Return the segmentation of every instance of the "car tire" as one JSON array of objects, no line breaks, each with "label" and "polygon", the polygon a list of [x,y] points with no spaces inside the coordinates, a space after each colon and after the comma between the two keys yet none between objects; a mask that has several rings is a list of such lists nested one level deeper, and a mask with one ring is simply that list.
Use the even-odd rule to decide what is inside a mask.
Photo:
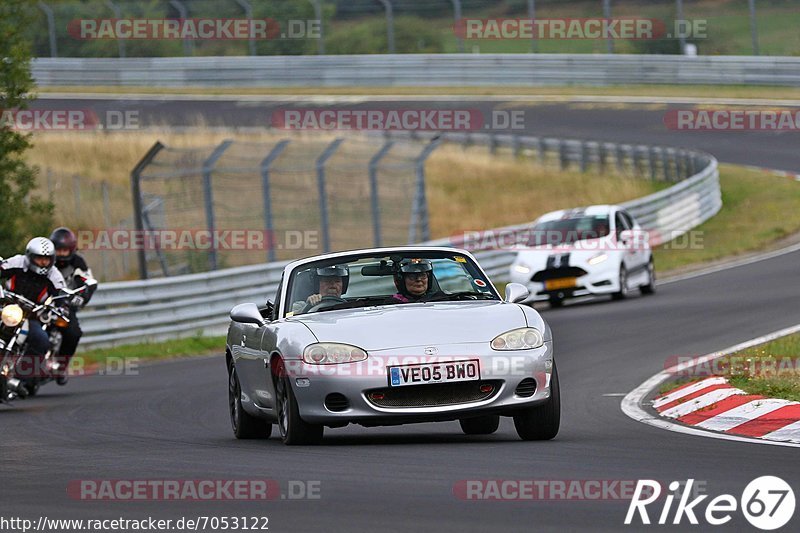
[{"label": "car tire", "polygon": [[32,397],[36,396],[38,392],[40,387],[39,383],[35,382],[24,382],[23,385],[26,389],[27,393],[26,397]]},{"label": "car tire", "polygon": [[551,377],[550,396],[544,404],[529,408],[517,413],[513,417],[515,428],[520,438],[527,441],[538,440],[551,440],[557,435],[560,425],[560,388],[557,371],[554,362],[553,371]]},{"label": "car tire", "polygon": [[296,398],[292,389],[288,378],[281,369],[276,376],[276,396],[278,411],[278,425],[282,441],[287,445],[310,445],[319,444],[323,439],[324,425],[306,423],[300,416]]},{"label": "car tire", "polygon": [[244,409],[241,403],[241,387],[235,367],[232,361],[229,365],[229,384],[228,388],[229,404],[229,410],[232,428],[237,439],[266,439],[271,435],[272,425],[266,421],[248,414]]},{"label": "car tire", "polygon": [[494,433],[499,427],[500,415],[488,415],[461,419],[459,421],[463,433],[467,435],[486,435]]},{"label": "car tire", "polygon": [[645,295],[655,294],[656,289],[656,276],[655,272],[654,261],[652,257],[651,257],[648,264],[648,284],[640,286],[640,292]]},{"label": "car tire", "polygon": [[619,278],[620,290],[612,294],[612,298],[615,300],[622,300],[628,297],[630,291],[628,287],[628,278],[627,271],[624,265],[620,265]]},{"label": "car tire", "polygon": [[549,304],[551,308],[559,308],[563,306],[564,300],[565,299],[555,296],[553,296],[549,298]]}]

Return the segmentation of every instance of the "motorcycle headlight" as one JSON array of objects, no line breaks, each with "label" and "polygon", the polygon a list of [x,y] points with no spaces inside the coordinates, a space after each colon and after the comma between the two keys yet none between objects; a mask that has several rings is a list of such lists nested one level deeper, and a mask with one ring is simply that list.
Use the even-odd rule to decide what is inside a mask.
[{"label": "motorcycle headlight", "polygon": [[367,359],[367,353],[362,349],[351,345],[339,343],[315,343],[306,347],[303,353],[303,361],[309,364],[334,364],[358,362]]},{"label": "motorcycle headlight", "polygon": [[4,307],[2,311],[2,322],[5,326],[10,327],[16,327],[22,321],[23,317],[23,310],[19,305],[15,304],[9,304]]},{"label": "motorcycle headlight", "polygon": [[535,328],[518,328],[499,335],[491,341],[491,348],[498,351],[519,350],[538,348],[543,344],[543,337],[540,331]]}]

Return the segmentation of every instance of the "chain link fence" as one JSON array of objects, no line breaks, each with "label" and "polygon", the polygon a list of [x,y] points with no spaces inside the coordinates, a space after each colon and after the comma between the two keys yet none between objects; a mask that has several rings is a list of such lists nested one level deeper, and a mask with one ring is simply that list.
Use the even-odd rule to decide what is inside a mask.
[{"label": "chain link fence", "polygon": [[136,249],[141,277],[168,276],[302,257],[330,251],[418,242],[429,238],[425,192],[424,162],[439,142],[422,144],[363,137],[335,138],[310,136],[260,143],[227,140],[213,146],[182,149],[156,144],[132,173],[134,221],[140,236],[125,243]]}]

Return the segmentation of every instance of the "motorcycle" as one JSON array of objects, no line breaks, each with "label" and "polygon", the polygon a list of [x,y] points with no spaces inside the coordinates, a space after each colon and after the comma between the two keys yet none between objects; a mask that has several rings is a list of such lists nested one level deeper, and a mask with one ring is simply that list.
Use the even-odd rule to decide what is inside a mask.
[{"label": "motorcycle", "polygon": [[[75,296],[80,295],[96,284],[96,280],[87,280],[87,284],[74,290],[62,289],[62,295],[48,297],[42,304],[37,304],[23,296],[7,290],[0,286],[0,303],[2,307],[0,329],[0,402],[9,402],[17,398],[24,398],[36,395],[40,386],[55,379],[64,369],[58,357],[61,341],[61,329],[69,326],[69,308],[65,307]],[[42,356],[27,355],[27,338],[29,321],[34,316],[41,324],[50,341],[50,349]],[[31,368],[23,368],[27,363]]]}]

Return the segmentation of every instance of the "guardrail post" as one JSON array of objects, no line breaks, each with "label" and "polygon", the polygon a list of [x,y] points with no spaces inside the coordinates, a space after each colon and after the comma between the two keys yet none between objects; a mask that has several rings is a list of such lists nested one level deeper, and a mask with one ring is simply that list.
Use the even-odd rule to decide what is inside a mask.
[{"label": "guardrail post", "polygon": [[382,158],[386,156],[394,144],[394,141],[387,141],[379,151],[370,159],[368,168],[369,172],[370,188],[371,207],[373,223],[374,247],[381,247],[381,231],[380,208],[378,184],[378,180],[377,176],[379,164]]},{"label": "guardrail post", "polygon": [[323,252],[327,253],[331,251],[330,237],[329,232],[329,221],[326,192],[325,175],[325,162],[329,159],[344,140],[343,138],[338,138],[328,145],[324,151],[319,157],[316,162],[319,202],[321,225]]},{"label": "guardrail post", "polygon": [[546,153],[544,140],[542,138],[536,137],[537,158],[540,165],[544,166],[546,163]]},{"label": "guardrail post", "polygon": [[560,168],[563,170],[567,169],[569,164],[568,156],[567,155],[566,142],[560,139],[559,144],[559,154]]},{"label": "guardrail post", "polygon": [[607,157],[607,152],[604,144],[601,140],[597,145],[597,151],[599,171],[602,175],[606,173]]},{"label": "guardrail post", "polygon": [[490,154],[496,154],[497,148],[497,141],[495,133],[491,132],[493,133],[489,133],[488,137],[489,145],[489,150]]},{"label": "guardrail post", "polygon": [[[111,9],[117,20],[122,19],[122,13],[120,8],[110,0],[106,0],[105,5]],[[120,58],[126,58],[126,50],[125,39],[117,38],[118,50],[118,54]]]},{"label": "guardrail post", "polygon": [[409,235],[408,244],[413,244],[416,242],[429,240],[429,226],[427,204],[425,186],[425,174],[424,165],[427,159],[430,155],[442,142],[441,138],[435,137],[423,150],[415,162],[416,184],[416,191],[415,198],[412,208],[411,219],[409,225]]},{"label": "guardrail post", "polygon": [[581,141],[580,148],[580,170],[583,174],[587,171],[588,167],[588,146],[586,141]]},{"label": "guardrail post", "polygon": [[656,148],[652,147],[647,148],[648,156],[648,166],[651,180],[655,181],[657,177],[656,163],[655,156],[655,149]]},{"label": "guardrail post", "polygon": [[275,244],[275,240],[271,204],[270,179],[269,177],[270,167],[274,161],[283,151],[289,143],[289,140],[283,140],[276,144],[266,157],[262,161],[260,167],[260,171],[262,179],[262,194],[266,235],[267,259],[270,263],[276,261]]},{"label": "guardrail post", "polygon": [[[133,216],[135,229],[140,235],[144,230],[143,210],[141,188],[141,173],[153,160],[156,156],[165,146],[158,140],[148,151],[138,163],[131,172],[131,180],[133,207]],[[148,279],[146,256],[143,246],[137,252],[140,279],[144,280]]]},{"label": "guardrail post", "polygon": [[660,149],[661,153],[661,159],[662,163],[664,180],[668,182],[671,181],[671,175],[670,160],[668,150],[663,147]]},{"label": "guardrail post", "polygon": [[37,5],[44,13],[47,19],[49,38],[49,42],[51,57],[55,58],[58,57],[56,34],[54,16],[53,10],[43,1],[39,1]]},{"label": "guardrail post", "polygon": [[250,33],[248,40],[249,56],[256,56],[256,46],[253,33],[253,29],[252,24],[253,16],[252,5],[246,0],[235,0],[238,5],[243,9],[246,18],[250,23],[251,25],[249,29]]},{"label": "guardrail post", "polygon": [[676,177],[676,181],[682,180],[685,176],[685,169],[683,164],[685,155],[684,150],[678,150],[673,153]]},{"label": "guardrail post", "polygon": [[[204,193],[204,198],[207,229],[212,236],[212,242],[216,230],[213,200],[212,173],[218,160],[234,141],[226,140],[217,146],[207,160],[204,161],[202,169]],[[218,266],[217,249],[212,245],[209,250],[209,266],[210,270],[217,270]]]},{"label": "guardrail post", "polygon": [[[182,0],[169,0],[170,5],[171,5],[178,11],[180,19],[185,20],[189,18],[188,11],[184,4],[183,4]],[[193,55],[193,44],[187,35],[183,40],[184,56],[189,56]]]},{"label": "guardrail post", "polygon": [[614,146],[616,165],[618,172],[622,174],[625,170],[625,157],[624,152],[620,144],[615,144]]},{"label": "guardrail post", "polygon": [[697,165],[696,154],[692,153],[691,153],[689,157],[689,168],[690,176],[697,174],[696,169]]},{"label": "guardrail post", "polygon": [[514,134],[515,135],[512,135],[511,143],[512,147],[512,153],[515,158],[519,157],[519,156],[521,152],[521,145],[520,140],[518,135]]},{"label": "guardrail post", "polygon": [[394,23],[393,8],[391,0],[378,0],[384,7],[386,12],[387,30],[387,34],[388,54],[394,54],[395,52]]},{"label": "guardrail post", "polygon": [[631,154],[633,169],[633,176],[638,177],[641,173],[641,166],[640,149],[636,145],[631,148]]}]

